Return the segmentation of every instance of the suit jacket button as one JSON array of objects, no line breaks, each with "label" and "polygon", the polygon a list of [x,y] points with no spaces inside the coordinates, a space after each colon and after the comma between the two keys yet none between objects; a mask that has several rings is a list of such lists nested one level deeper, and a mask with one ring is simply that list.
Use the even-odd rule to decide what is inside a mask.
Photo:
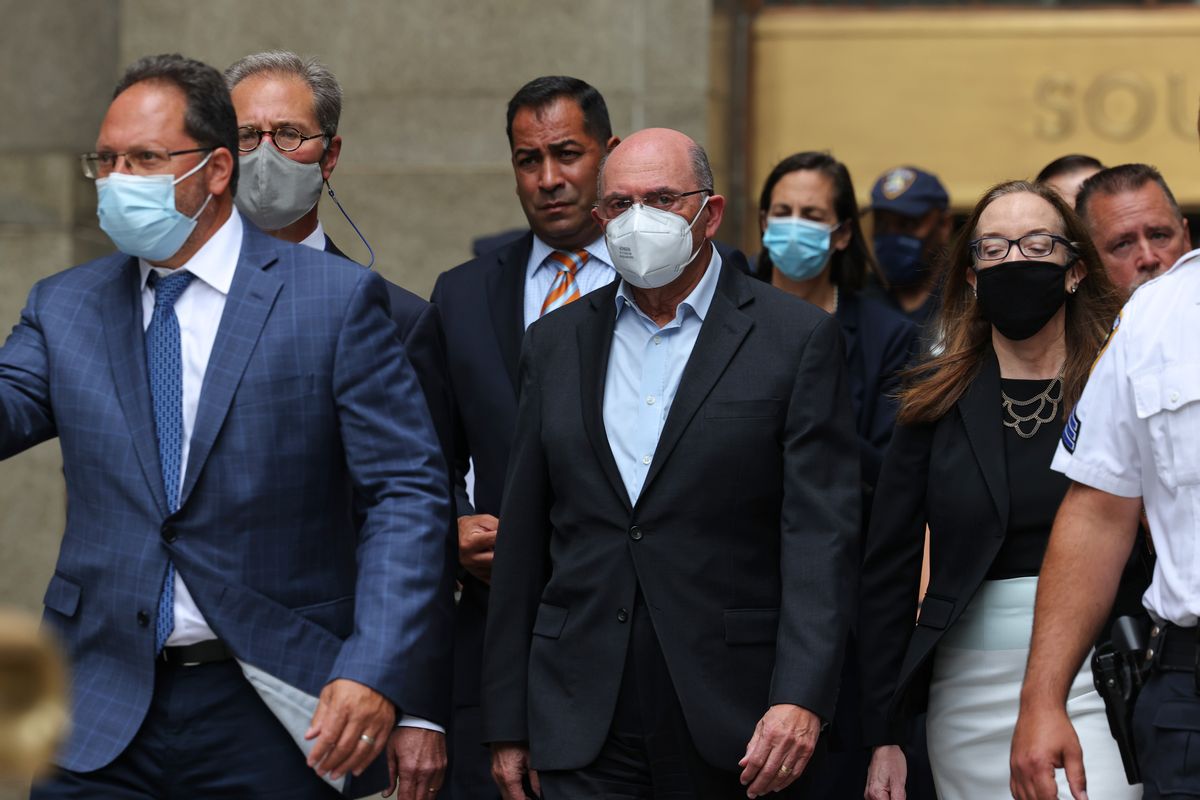
[{"label": "suit jacket button", "polygon": [[143,610],[138,610],[136,617],[138,625],[142,627],[147,627],[149,623],[149,614]]},{"label": "suit jacket button", "polygon": [[617,613],[617,619],[619,623],[627,623],[629,616],[628,611],[624,608],[620,608]]},{"label": "suit jacket button", "polygon": [[643,533],[639,526],[634,525],[629,530],[629,537],[635,541],[640,541],[643,537]]},{"label": "suit jacket button", "polygon": [[169,525],[164,523],[161,529],[162,538],[169,543],[175,542],[179,534]]}]

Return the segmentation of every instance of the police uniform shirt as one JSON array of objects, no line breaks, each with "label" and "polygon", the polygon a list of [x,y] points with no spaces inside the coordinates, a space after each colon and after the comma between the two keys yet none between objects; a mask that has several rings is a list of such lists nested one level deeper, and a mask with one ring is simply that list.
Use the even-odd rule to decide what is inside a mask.
[{"label": "police uniform shirt", "polygon": [[1143,499],[1157,556],[1153,579],[1142,601],[1156,619],[1187,627],[1196,625],[1200,611],[1200,548],[1198,544],[1200,505],[1200,249],[1185,255],[1171,270],[1139,288],[1124,308],[1101,351],[1079,403],[1067,423],[1052,466],[1073,480],[1117,496]]}]

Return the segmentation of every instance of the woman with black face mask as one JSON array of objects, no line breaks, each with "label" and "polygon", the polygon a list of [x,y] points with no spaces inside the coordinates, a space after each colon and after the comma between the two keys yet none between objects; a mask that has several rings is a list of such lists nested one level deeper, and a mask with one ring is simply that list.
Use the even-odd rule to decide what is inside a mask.
[{"label": "woman with black face mask", "polygon": [[[1071,407],[1080,395],[1091,364],[1118,312],[1116,294],[1078,217],[1052,190],[1025,181],[994,186],[979,202],[948,256],[942,300],[942,352],[910,372],[901,399],[898,422],[877,486],[863,568],[859,623],[866,743],[874,747],[865,796],[870,800],[899,797],[906,766],[899,744],[909,717],[926,707],[929,756],[940,800],[989,800],[1009,797],[1009,753],[1030,637],[1037,578],[1053,519],[1069,482],[1049,466]],[[1140,789],[1127,786],[1116,746],[1108,731],[1104,707],[1086,666],[1073,683],[1068,708],[1080,737],[1092,800],[1140,798]],[[925,528],[929,526],[930,580],[918,614],[918,593]],[[1060,797],[1070,797],[1060,772]]]}]

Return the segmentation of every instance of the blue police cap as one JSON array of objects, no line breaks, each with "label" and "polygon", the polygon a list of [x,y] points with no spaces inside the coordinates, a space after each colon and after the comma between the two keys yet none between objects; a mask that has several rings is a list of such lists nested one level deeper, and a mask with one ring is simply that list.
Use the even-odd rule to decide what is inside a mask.
[{"label": "blue police cap", "polygon": [[878,178],[871,191],[871,210],[884,210],[910,217],[920,217],[933,208],[944,209],[948,207],[949,197],[943,185],[935,175],[911,166],[905,166],[890,169]]}]

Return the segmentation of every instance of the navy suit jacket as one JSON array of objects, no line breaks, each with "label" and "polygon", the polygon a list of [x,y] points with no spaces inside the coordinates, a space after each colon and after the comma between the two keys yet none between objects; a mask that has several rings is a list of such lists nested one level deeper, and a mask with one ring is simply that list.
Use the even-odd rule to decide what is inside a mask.
[{"label": "navy suit jacket", "polygon": [[73,672],[72,733],[57,762],[70,770],[89,771],[106,765],[125,749],[143,721],[155,683],[154,616],[168,558],[173,561],[209,624],[239,658],[315,696],[330,679],[349,678],[382,692],[404,713],[442,719],[412,663],[441,633],[445,615],[436,614],[449,510],[443,461],[423,398],[387,311],[386,291],[380,276],[311,248],[279,242],[246,224],[239,260],[204,379],[178,511],[167,513],[148,389],[138,262],[118,252],[60,273],[35,284],[18,324],[0,352],[0,458],[57,436],[62,450],[69,508],[60,554],[45,597],[46,619],[66,646]]},{"label": "navy suit jacket", "polygon": [[[430,298],[439,309],[445,328],[446,360],[453,401],[454,451],[454,498],[458,515],[485,513],[499,517],[517,411],[518,364],[524,332],[524,295],[526,272],[534,234],[528,230],[522,236],[440,275]],[[463,570],[459,577],[463,586],[455,624],[454,661],[454,702],[456,706],[478,706],[488,587]],[[727,245],[715,243],[725,263],[745,273],[750,271],[743,253]],[[472,461],[474,468],[474,505],[466,494],[465,476]]]},{"label": "navy suit jacket", "polygon": [[[390,314],[421,387],[447,468],[447,486],[453,478],[448,466],[453,463],[453,424],[451,418],[451,400],[444,355],[445,345],[440,315],[434,305],[384,278],[390,309]],[[437,637],[426,642],[426,649],[408,664],[416,679],[428,689],[429,708],[436,711],[435,715],[426,718],[445,726],[449,723],[451,700],[452,625],[457,557],[457,528],[455,515],[451,512],[445,540],[443,583],[438,593],[438,605],[431,611],[440,617]],[[326,234],[324,251],[352,261]]]}]

